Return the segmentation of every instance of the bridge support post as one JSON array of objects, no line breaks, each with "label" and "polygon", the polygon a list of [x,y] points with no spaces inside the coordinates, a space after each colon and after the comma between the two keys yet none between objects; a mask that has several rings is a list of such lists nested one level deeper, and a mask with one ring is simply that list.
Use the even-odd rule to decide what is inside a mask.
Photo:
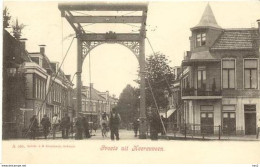
[{"label": "bridge support post", "polygon": [[80,35],[77,35],[77,50],[78,48],[77,53],[78,51],[77,56],[77,98],[76,117],[78,117],[80,112],[82,111],[82,100],[81,93],[82,83],[81,79],[82,67],[82,42],[80,38]]},{"label": "bridge support post", "polygon": [[145,32],[142,33],[144,33],[142,38],[140,42],[140,53],[139,57],[140,71],[140,106],[140,131],[139,138],[142,139],[146,139],[147,129],[146,109],[146,105],[145,88],[145,74],[146,76],[145,69]]}]

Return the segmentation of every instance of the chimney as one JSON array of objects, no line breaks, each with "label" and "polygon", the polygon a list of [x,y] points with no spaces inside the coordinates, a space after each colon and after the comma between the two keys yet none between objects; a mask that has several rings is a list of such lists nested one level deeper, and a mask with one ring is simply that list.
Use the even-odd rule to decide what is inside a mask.
[{"label": "chimney", "polygon": [[90,87],[92,90],[93,86],[93,83],[90,83]]},{"label": "chimney", "polygon": [[21,47],[23,50],[26,50],[26,40],[28,39],[25,38],[21,38],[23,39],[19,39]]},{"label": "chimney", "polygon": [[45,46],[47,45],[39,45],[40,49],[40,53],[43,55],[45,55]]},{"label": "chimney", "polygon": [[260,19],[257,20],[258,26],[258,30],[260,36]]},{"label": "chimney", "polygon": [[71,75],[65,75],[68,80],[71,81]]}]

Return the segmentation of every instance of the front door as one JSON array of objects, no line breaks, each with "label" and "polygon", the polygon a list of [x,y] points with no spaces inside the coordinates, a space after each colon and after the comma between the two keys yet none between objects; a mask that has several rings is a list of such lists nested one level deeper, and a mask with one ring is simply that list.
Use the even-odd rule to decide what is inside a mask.
[{"label": "front door", "polygon": [[202,112],[201,115],[201,133],[204,134],[214,134],[214,121],[213,112]]},{"label": "front door", "polygon": [[256,113],[245,113],[245,134],[248,135],[255,135],[256,133]]},{"label": "front door", "polygon": [[231,135],[235,134],[236,130],[236,123],[235,112],[223,112],[223,134],[227,135]]}]

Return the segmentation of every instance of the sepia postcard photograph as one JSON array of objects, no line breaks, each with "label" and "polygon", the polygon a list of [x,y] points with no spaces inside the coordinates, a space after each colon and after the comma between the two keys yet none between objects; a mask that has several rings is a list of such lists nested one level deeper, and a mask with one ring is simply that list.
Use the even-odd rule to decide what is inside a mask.
[{"label": "sepia postcard photograph", "polygon": [[3,0],[2,5],[2,84],[1,88],[2,112],[2,166],[19,163],[21,167],[31,164],[247,164],[251,167],[258,167],[260,161],[260,1],[114,1],[15,1]]}]

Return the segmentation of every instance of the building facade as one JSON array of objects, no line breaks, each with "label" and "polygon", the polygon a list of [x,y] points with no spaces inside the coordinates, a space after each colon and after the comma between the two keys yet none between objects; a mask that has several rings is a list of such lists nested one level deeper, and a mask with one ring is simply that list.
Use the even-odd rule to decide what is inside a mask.
[{"label": "building facade", "polygon": [[26,49],[25,39],[15,39],[8,31],[4,30],[4,35],[3,71],[3,138],[12,138],[23,137],[28,131],[30,123],[30,118],[34,115],[36,115],[39,123],[45,113],[51,118],[57,113],[60,120],[66,112],[72,117],[73,113],[72,99],[73,85],[70,80],[70,76],[65,75],[61,69],[58,73],[58,63],[52,63],[45,54],[45,46],[40,44],[40,52],[34,53],[29,53]]},{"label": "building facade", "polygon": [[58,115],[58,119],[61,119],[67,113],[71,117],[73,117],[72,94],[73,88],[72,89],[73,84],[70,80],[70,76],[64,74],[64,73],[59,67],[59,62],[51,62],[48,58],[45,53],[45,45],[40,45],[40,52],[29,53],[30,59],[31,57],[32,62],[26,63],[24,67],[25,69],[27,85],[26,93],[27,97],[27,105],[26,103],[27,108],[33,109],[33,114],[37,115],[38,120],[42,119],[45,113],[50,119],[56,114]]},{"label": "building facade", "polygon": [[255,135],[258,127],[260,127],[260,89],[259,91],[260,81],[259,77],[260,75],[259,49],[260,25],[258,28],[238,29],[225,29],[220,27],[217,23],[215,17],[209,4],[208,4],[198,25],[190,29],[192,33],[190,40],[190,50],[187,54],[182,62],[183,76],[181,81],[182,91],[182,98],[184,105],[184,120],[188,129],[196,133],[211,134],[218,134],[220,129],[224,135]]},{"label": "building facade", "polygon": [[[118,101],[118,99],[114,96],[110,96],[108,91],[104,92],[101,92],[97,90],[93,87],[93,84],[90,84],[90,86],[82,86],[82,112],[78,112],[81,116],[85,116],[88,120],[90,124],[95,123],[99,124],[101,114],[105,112],[105,113],[110,114],[111,110],[117,105]],[[74,89],[73,101],[74,105],[75,107],[76,105],[76,89]],[[74,108],[75,111],[78,109]]]}]

